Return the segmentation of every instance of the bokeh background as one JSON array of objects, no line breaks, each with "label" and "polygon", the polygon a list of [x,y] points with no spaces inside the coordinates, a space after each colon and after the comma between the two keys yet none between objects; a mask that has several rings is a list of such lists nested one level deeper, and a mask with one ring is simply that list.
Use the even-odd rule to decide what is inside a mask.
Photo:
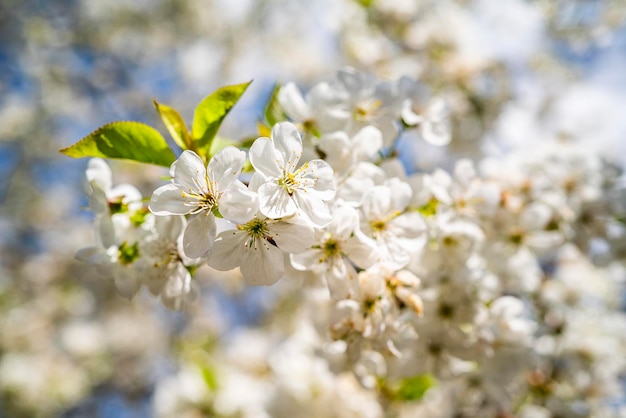
[{"label": "bokeh background", "polygon": [[[203,97],[222,85],[254,80],[248,92],[222,125],[221,135],[236,139],[255,135],[258,120],[275,84],[294,81],[304,90],[348,64],[391,80],[404,74],[424,81],[449,101],[453,114],[453,142],[444,149],[421,143],[406,163],[413,171],[447,167],[460,156],[498,155],[539,143],[548,135],[560,135],[607,156],[617,167],[626,165],[626,3],[622,0],[452,0],[441,2],[401,0],[201,0],[0,0],[0,417],[154,417],[159,385],[181,367],[182,362],[202,362],[207,348],[226,340],[234,328],[257,326],[276,301],[278,289],[247,289],[236,278],[200,272],[201,299],[183,312],[169,311],[145,293],[130,302],[118,296],[110,283],[73,259],[77,249],[92,244],[91,214],[87,212],[83,178],[86,161],[68,159],[57,152],[110,120],[141,120],[165,132],[152,105],[152,98],[177,108],[189,122],[195,106]],[[129,163],[113,162],[116,183],[131,182],[149,196],[164,171]]]}]

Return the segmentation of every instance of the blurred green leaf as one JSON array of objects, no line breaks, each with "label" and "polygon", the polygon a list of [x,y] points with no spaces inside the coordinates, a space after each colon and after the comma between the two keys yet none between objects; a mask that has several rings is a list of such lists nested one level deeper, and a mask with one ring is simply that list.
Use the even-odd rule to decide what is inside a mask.
[{"label": "blurred green leaf", "polygon": [[181,115],[173,108],[163,104],[159,103],[155,100],[153,100],[154,105],[158,112],[167,130],[177,145],[184,150],[193,150],[193,144],[186,125]]},{"label": "blurred green leaf", "polygon": [[216,136],[212,142],[210,150],[210,155],[212,156],[224,148],[228,146],[232,146],[239,147],[239,145],[236,141],[218,136]]},{"label": "blurred green leaf", "polygon": [[204,365],[206,366],[201,367],[202,375],[205,382],[208,388],[212,391],[216,391],[218,388],[218,382],[216,374],[214,368],[208,365]]},{"label": "blurred green leaf", "polygon": [[232,108],[238,101],[252,81],[236,85],[221,87],[203,100],[195,109],[192,131],[192,136],[195,147],[199,152],[200,156],[207,161],[209,160],[212,143],[223,120]]},{"label": "blurred green leaf", "polygon": [[59,151],[72,158],[95,157],[119,159],[125,159],[168,167],[175,161],[176,157],[165,140],[157,130],[141,122],[122,121],[106,124],[71,146]]},{"label": "blurred green leaf", "polygon": [[413,401],[422,399],[427,390],[436,385],[436,382],[433,376],[429,374],[422,374],[403,379],[397,388],[394,392],[394,398],[403,401]]},{"label": "blurred green leaf", "polygon": [[369,8],[373,6],[375,0],[355,0],[356,2],[365,8]]},{"label": "blurred green leaf", "polygon": [[286,120],[285,114],[281,105],[278,100],[278,94],[280,90],[281,85],[277,83],[274,87],[271,95],[265,107],[264,112],[264,118],[270,128],[277,123]]}]

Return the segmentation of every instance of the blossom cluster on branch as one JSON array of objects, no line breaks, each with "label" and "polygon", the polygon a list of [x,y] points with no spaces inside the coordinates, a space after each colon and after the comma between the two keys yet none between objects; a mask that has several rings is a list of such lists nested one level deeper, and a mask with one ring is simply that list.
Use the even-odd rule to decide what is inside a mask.
[{"label": "blossom cluster on branch", "polygon": [[[330,81],[317,84],[304,94],[291,82],[274,91],[257,139],[214,146],[216,129],[234,102],[228,86],[208,97],[203,103],[229,103],[217,117],[197,108],[191,133],[175,110],[156,104],[169,132],[183,150],[169,168],[170,182],[155,189],[148,203],[132,185],[113,186],[109,166],[100,158],[90,160],[87,171],[89,206],[95,214],[96,245],[80,250],[76,256],[112,278],[119,293],[130,298],[143,286],[170,308],[182,308],[196,297],[194,274],[204,264],[222,272],[237,268],[248,285],[273,285],[278,281],[303,280],[292,327],[307,329],[284,340],[306,340],[292,343],[307,353],[291,354],[317,365],[333,383],[321,389],[313,377],[301,383],[313,403],[312,391],[347,385],[353,396],[363,396],[376,406],[358,416],[383,416],[383,411],[393,411],[394,416],[523,416],[609,416],[607,400],[621,393],[619,378],[626,366],[626,318],[620,311],[619,261],[623,258],[624,223],[616,171],[596,154],[582,151],[561,138],[526,153],[519,152],[500,159],[458,160],[449,172],[439,168],[430,173],[406,171],[405,133],[416,132],[420,139],[441,147],[450,141],[450,115],[445,102],[420,83],[406,78],[390,82],[347,68]],[[221,411],[221,388],[196,401],[223,415],[281,416],[274,409],[284,393],[258,388],[234,406]],[[105,135],[99,130],[64,153],[74,156],[101,155],[84,149],[92,142],[98,145]],[[271,375],[295,385],[279,360],[268,365]],[[167,161],[166,155],[109,155],[118,158]],[[349,416],[336,410],[323,416]],[[115,130],[122,139],[126,124]]]}]

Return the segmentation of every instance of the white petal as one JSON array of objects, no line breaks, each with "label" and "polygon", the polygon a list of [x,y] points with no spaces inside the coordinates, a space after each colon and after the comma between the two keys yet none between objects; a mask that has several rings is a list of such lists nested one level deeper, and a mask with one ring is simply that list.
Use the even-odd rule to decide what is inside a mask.
[{"label": "white petal", "polygon": [[162,290],[162,297],[168,298],[168,299],[181,297],[188,293],[190,289],[190,282],[191,278],[189,273],[180,262],[177,267],[173,272],[173,274],[168,278],[167,282]]},{"label": "white petal", "polygon": [[137,275],[137,271],[133,268],[127,266],[117,265],[114,271],[114,280],[115,286],[119,294],[122,296],[130,299],[136,294],[140,287],[140,282]]},{"label": "white petal", "polygon": [[[164,287],[167,282],[167,276],[163,275],[152,277],[145,283],[150,293],[154,296],[160,295]],[[146,282],[146,280],[143,281]]]},{"label": "white petal", "polygon": [[183,215],[188,213],[194,208],[186,205],[187,200],[183,197],[181,188],[173,184],[169,184],[160,187],[153,192],[149,206],[150,211],[156,215],[164,216],[165,215]]},{"label": "white petal", "polygon": [[359,227],[359,216],[357,211],[352,207],[344,205],[337,208],[332,211],[333,220],[330,228],[334,237],[337,239],[344,241],[348,239],[353,232]]},{"label": "white petal", "polygon": [[231,184],[240,175],[246,156],[245,152],[238,149],[232,146],[227,146],[214,155],[210,161],[207,168],[209,179],[217,182],[217,188],[220,192],[226,190]]},{"label": "white petal", "polygon": [[544,229],[550,220],[553,212],[551,208],[541,203],[532,203],[525,208],[520,215],[520,225],[524,230],[529,231],[539,230]]},{"label": "white petal", "polygon": [[229,190],[223,193],[219,202],[219,209],[222,216],[228,220],[241,224],[249,221],[257,213],[259,204],[258,201],[257,193],[251,191],[240,181],[236,180],[231,186]]},{"label": "white petal", "polygon": [[302,140],[299,132],[295,126],[288,122],[282,122],[275,125],[272,130],[272,140],[274,143],[275,149],[283,156],[283,163],[279,165],[284,168],[287,172],[292,172],[295,168],[302,154]]},{"label": "white petal", "polygon": [[384,186],[376,186],[363,196],[362,207],[363,213],[367,221],[384,219],[390,212],[391,198],[391,193],[389,188]]},{"label": "white petal", "polygon": [[88,183],[92,186],[97,185],[102,191],[106,192],[111,189],[112,185],[112,174],[111,170],[109,166],[103,159],[97,158],[93,158],[89,160],[88,165],[86,171],[86,176]]},{"label": "white petal", "polygon": [[300,91],[293,82],[289,82],[280,88],[278,95],[278,100],[288,116],[293,120],[301,122],[309,120],[312,118],[310,111]]},{"label": "white petal", "polygon": [[322,250],[315,249],[311,249],[295,254],[291,254],[290,257],[291,263],[294,268],[301,271],[316,270],[320,264],[320,260],[323,254]]},{"label": "white petal", "polygon": [[333,220],[328,207],[321,199],[315,197],[312,193],[308,193],[300,191],[295,191],[294,196],[300,213],[310,221],[314,226],[323,227],[327,225]]},{"label": "white petal", "polygon": [[411,100],[406,100],[402,105],[402,109],[400,115],[403,121],[406,125],[414,127],[423,121],[423,117],[417,114],[413,109]]},{"label": "white petal", "polygon": [[341,171],[345,171],[351,166],[353,159],[353,155],[351,151],[351,146],[349,137],[345,132],[341,131],[325,135],[320,138],[318,145],[319,149],[326,154],[325,159],[334,169]]},{"label": "white petal", "polygon": [[269,225],[269,232],[272,237],[280,249],[286,252],[293,253],[301,252],[309,248],[314,242],[315,236],[313,228],[308,225],[295,223],[281,222],[276,222]]},{"label": "white petal", "polygon": [[282,251],[265,240],[259,239],[254,242],[252,246],[244,251],[240,268],[242,274],[247,284],[252,285],[272,285],[282,277],[284,273],[284,264]]},{"label": "white petal", "polygon": [[268,181],[263,175],[257,172],[255,172],[252,176],[248,184],[248,189],[252,191],[257,192],[260,187],[261,186]]},{"label": "white petal", "polygon": [[211,248],[215,239],[216,233],[216,224],[214,215],[210,214],[197,214],[191,218],[185,229],[183,237],[183,251],[187,257],[194,258],[205,257]]},{"label": "white petal", "polygon": [[333,170],[328,163],[322,160],[312,160],[307,163],[309,168],[304,170],[301,178],[307,180],[306,184],[313,184],[313,189],[316,193],[317,197],[322,200],[329,200],[335,197],[336,192],[336,188]]},{"label": "white petal", "polygon": [[206,181],[206,169],[202,160],[195,152],[186,149],[175,162],[171,165],[170,172],[174,183],[180,185],[183,190],[190,190],[208,192]]},{"label": "white petal", "polygon": [[242,255],[243,251],[247,251],[244,246],[246,240],[249,238],[247,232],[236,230],[229,230],[219,234],[209,254],[207,264],[220,271],[227,271],[238,267],[241,263]]},{"label": "white petal", "polygon": [[381,131],[375,127],[371,126],[366,126],[359,131],[352,139],[354,150],[360,158],[367,157],[365,158],[370,158],[377,154],[382,147],[383,143],[383,137]]},{"label": "white petal", "polygon": [[274,147],[274,145],[269,138],[262,137],[255,140],[250,149],[249,154],[250,161],[256,172],[267,178],[279,178],[282,174],[281,168],[283,165],[282,156],[278,155]]},{"label": "white petal", "polygon": [[423,120],[420,126],[420,132],[423,139],[430,144],[438,146],[446,146],[451,140],[450,117],[449,110],[445,102],[441,99],[435,98],[429,105]]},{"label": "white petal", "polygon": [[120,184],[111,189],[107,194],[109,200],[116,197],[121,197],[123,202],[127,205],[129,205],[129,209],[131,211],[140,209],[142,206],[142,195],[136,187],[129,184]]},{"label": "white petal", "polygon": [[359,284],[356,271],[353,266],[346,262],[343,258],[339,257],[332,260],[330,267],[326,272],[324,276],[325,276],[329,289],[331,298],[335,300],[349,299],[353,298],[358,294]]},{"label": "white petal", "polygon": [[535,231],[530,233],[525,236],[524,243],[533,249],[542,250],[550,249],[562,244],[563,240],[563,236],[560,232],[556,231]]},{"label": "white petal", "polygon": [[98,184],[92,183],[92,187],[91,192],[89,195],[89,206],[92,211],[96,214],[103,214],[108,211],[108,201],[107,196],[105,192]]},{"label": "white petal", "polygon": [[176,242],[181,233],[182,233],[185,222],[184,217],[180,216],[160,216],[155,218],[155,227],[157,232],[159,236],[168,241]]},{"label": "white petal", "polygon": [[389,209],[391,211],[403,211],[408,205],[411,199],[412,195],[412,190],[409,184],[406,183],[397,178],[392,178],[384,184],[389,187],[391,201]]},{"label": "white petal", "polygon": [[387,224],[387,228],[397,237],[412,239],[417,238],[423,235],[427,229],[425,221],[421,214],[414,212],[408,212],[396,217]]},{"label": "white petal", "polygon": [[78,250],[75,256],[77,260],[90,264],[95,265],[104,263],[110,261],[110,257],[107,253],[105,249],[101,247],[86,247]]},{"label": "white petal", "polygon": [[98,215],[95,220],[95,225],[96,239],[105,249],[117,243],[116,230],[113,220],[110,216],[104,215]]},{"label": "white petal", "polygon": [[258,189],[259,209],[262,214],[273,219],[290,216],[295,214],[297,210],[297,206],[284,188],[273,182],[266,182]]},{"label": "white petal", "polygon": [[343,250],[346,254],[358,267],[366,269],[374,265],[379,259],[376,243],[372,240],[364,235],[361,231],[357,230],[353,236],[343,245]]}]

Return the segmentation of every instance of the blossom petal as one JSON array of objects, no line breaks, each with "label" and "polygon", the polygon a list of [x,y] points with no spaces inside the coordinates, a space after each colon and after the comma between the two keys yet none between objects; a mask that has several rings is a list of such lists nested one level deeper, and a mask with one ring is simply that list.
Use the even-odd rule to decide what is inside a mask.
[{"label": "blossom petal", "polygon": [[136,294],[140,287],[140,282],[138,278],[137,272],[134,268],[120,265],[116,265],[114,272],[114,280],[115,286],[119,294],[123,297],[127,298],[131,298]]},{"label": "blossom petal", "polygon": [[89,195],[89,207],[93,213],[98,214],[103,214],[108,211],[108,200],[105,191],[98,185],[92,182],[92,189]]},{"label": "blossom petal", "polygon": [[359,158],[370,158],[377,154],[383,144],[383,137],[380,130],[373,126],[366,126],[356,133],[356,134],[352,139],[354,150]]},{"label": "blossom petal", "polygon": [[276,222],[270,225],[269,230],[270,234],[280,249],[286,252],[293,253],[301,252],[309,248],[314,242],[315,236],[313,228],[309,225],[303,224],[283,222]]},{"label": "blossom petal", "polygon": [[374,265],[378,261],[379,257],[376,244],[373,240],[364,235],[360,230],[357,230],[351,238],[344,244],[343,249],[346,254],[358,267],[366,269]]},{"label": "blossom petal", "polygon": [[282,251],[263,239],[256,239],[252,244],[252,246],[244,251],[240,268],[242,274],[247,284],[252,285],[271,285],[278,281],[284,274],[284,264]]},{"label": "blossom petal", "polygon": [[294,215],[297,210],[297,206],[284,188],[273,182],[266,182],[258,189],[259,205],[259,209],[261,213],[269,218],[275,219]]},{"label": "blossom petal", "polygon": [[236,268],[241,264],[242,256],[242,252],[247,250],[244,245],[248,237],[247,232],[236,230],[228,230],[219,234],[209,254],[207,262],[209,266],[221,271],[227,271]]},{"label": "blossom petal", "polygon": [[305,184],[313,184],[312,190],[307,188],[307,192],[315,191],[315,195],[322,200],[329,200],[335,197],[336,191],[334,172],[331,166],[327,162],[317,159],[307,162],[309,168],[303,171],[302,177],[305,181]]},{"label": "blossom petal", "polygon": [[319,261],[322,259],[323,253],[320,249],[311,249],[295,254],[291,254],[290,258],[292,266],[297,270],[304,271],[311,270],[316,271],[321,262]]},{"label": "blossom petal", "polygon": [[267,178],[279,178],[282,174],[279,165],[283,161],[277,161],[277,157],[274,145],[269,138],[262,137],[255,140],[250,149],[249,154],[250,161],[256,172]]},{"label": "blossom petal", "polygon": [[216,224],[214,215],[210,214],[199,214],[192,217],[184,231],[183,240],[183,251],[187,257],[194,258],[205,257],[211,248],[215,239],[216,233]]},{"label": "blossom petal", "polygon": [[436,146],[444,146],[451,142],[450,115],[450,111],[444,100],[439,98],[436,98],[432,100],[427,109],[420,127],[420,134],[425,141]]},{"label": "blossom petal", "polygon": [[173,184],[169,184],[160,187],[154,191],[149,206],[150,211],[156,215],[164,216],[167,215],[183,215],[188,213],[193,209],[185,203],[188,203],[182,194],[182,190],[177,186]]},{"label": "blossom petal", "polygon": [[280,88],[278,95],[278,101],[285,111],[285,112],[292,120],[303,122],[312,119],[312,116],[308,107],[300,91],[293,82],[288,82]]},{"label": "blossom petal", "polygon": [[217,189],[221,191],[225,191],[240,174],[246,157],[246,153],[232,146],[227,146],[214,155],[208,164],[207,171],[209,179],[217,183]]},{"label": "blossom petal", "polygon": [[332,233],[335,238],[343,241],[349,238],[359,226],[359,218],[358,213],[354,208],[344,205],[334,209],[333,212],[332,228],[331,226]]},{"label": "blossom petal", "polygon": [[341,256],[330,260],[330,264],[328,269],[325,273],[325,277],[328,285],[331,298],[335,300],[340,300],[353,298],[358,294],[359,284],[356,271],[353,266],[346,262]]},{"label": "blossom petal", "polygon": [[251,191],[240,181],[236,180],[231,186],[231,188],[222,194],[219,203],[219,209],[221,214],[227,219],[236,223],[242,224],[250,220],[257,213],[259,205],[258,200],[257,193]]},{"label": "blossom petal", "polygon": [[117,243],[116,235],[117,231],[112,217],[105,215],[97,215],[95,221],[95,225],[96,239],[100,242],[103,247],[107,248]]},{"label": "blossom petal", "polygon": [[83,248],[77,251],[75,258],[79,261],[94,265],[105,263],[110,261],[110,257],[104,248],[92,246]]},{"label": "blossom petal", "polygon": [[89,184],[92,188],[95,185],[105,192],[111,189],[112,185],[112,172],[109,166],[103,159],[97,158],[93,158],[89,160],[88,165],[86,171],[86,177]]},{"label": "blossom petal", "polygon": [[159,236],[165,240],[169,241],[176,242],[178,238],[182,232],[185,224],[185,218],[181,216],[172,216],[162,217],[160,216],[155,218],[155,227],[157,232]]},{"label": "blossom petal", "polygon": [[375,186],[372,190],[363,196],[362,205],[363,212],[367,221],[372,220],[383,219],[390,213],[391,197],[391,192],[389,188],[384,186]]},{"label": "blossom petal", "polygon": [[328,225],[333,220],[328,207],[322,200],[317,198],[306,192],[295,192],[294,196],[301,214],[307,218],[313,225],[321,227]]},{"label": "blossom petal", "polygon": [[170,172],[174,183],[179,185],[182,189],[187,191],[190,190],[208,192],[206,181],[206,169],[202,160],[195,152],[186,149],[175,162],[171,165]]},{"label": "blossom petal", "polygon": [[292,172],[295,168],[302,154],[303,149],[301,136],[295,125],[288,122],[283,122],[275,125],[274,126],[271,134],[275,149],[282,155],[282,164],[279,164],[288,172]]},{"label": "blossom petal", "polygon": [[107,194],[107,196],[109,199],[117,197],[121,197],[124,204],[128,205],[128,209],[131,211],[135,211],[141,209],[143,205],[141,192],[134,186],[129,184],[121,184],[112,188]]}]

